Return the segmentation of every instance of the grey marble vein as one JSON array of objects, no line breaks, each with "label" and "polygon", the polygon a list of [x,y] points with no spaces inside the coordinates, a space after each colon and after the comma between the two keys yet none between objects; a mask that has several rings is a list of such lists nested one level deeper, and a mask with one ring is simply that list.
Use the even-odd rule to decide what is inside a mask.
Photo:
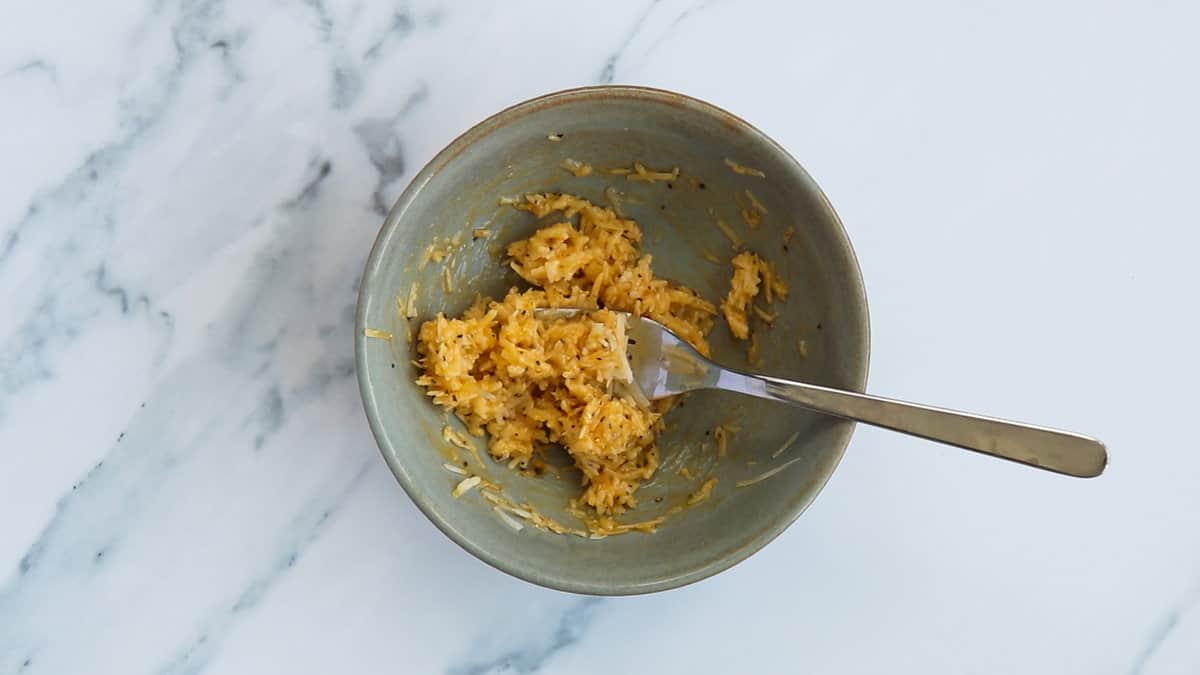
[{"label": "grey marble vein", "polygon": [[219,651],[224,640],[234,629],[238,620],[258,606],[270,591],[303,557],[308,549],[321,535],[354,492],[375,462],[370,460],[360,465],[349,479],[325,496],[312,499],[304,510],[296,515],[292,522],[280,536],[281,543],[275,547],[279,553],[266,563],[261,571],[245,583],[227,609],[200,621],[195,637],[177,649],[177,655],[156,671],[161,675],[191,675],[203,671],[211,660]]},{"label": "grey marble vein", "polygon": [[24,75],[31,74],[44,76],[52,83],[57,84],[59,78],[57,69],[53,64],[41,59],[36,58],[17,65],[1,76],[4,77],[15,75]]},{"label": "grey marble vein", "polygon": [[[608,84],[614,81],[617,66],[626,58],[635,41],[645,34],[648,20],[660,4],[661,0],[653,0],[643,11],[616,51],[607,58],[601,70],[597,80],[601,84]],[[711,6],[717,0],[703,0],[687,6],[676,14],[673,19],[654,36],[642,55],[642,60],[648,59],[681,25],[700,14]]]},{"label": "grey marble vein", "polygon": [[347,53],[341,37],[335,33],[335,23],[333,15],[324,0],[304,0],[304,5],[311,10],[316,20],[316,28],[321,39],[331,50],[331,104],[334,109],[346,109],[356,101],[362,90],[362,77],[357,66]]},{"label": "grey marble vein", "polygon": [[597,82],[601,84],[610,84],[614,82],[616,67],[626,51],[640,32],[646,20],[662,0],[651,0],[635,20],[634,24],[624,37],[616,50],[606,60],[597,78]]},{"label": "grey marble vein", "polygon": [[409,13],[402,11],[397,11],[392,14],[390,24],[386,30],[370,43],[368,47],[363,51],[362,60],[363,64],[369,64],[378,59],[385,50],[394,42],[399,42],[412,33],[417,25]]},{"label": "grey marble vein", "polygon": [[596,614],[603,601],[598,598],[582,598],[564,611],[559,617],[550,635],[539,641],[520,645],[493,658],[452,666],[446,671],[448,675],[493,675],[499,673],[514,673],[525,675],[538,674],[551,658],[581,641],[594,620]]},{"label": "grey marble vein", "polygon": [[[370,70],[388,50],[403,42],[420,25],[406,8],[397,8],[373,35],[364,48],[358,50],[351,44],[346,32],[353,28],[357,18],[353,13],[347,17],[340,17],[325,0],[304,0],[304,4],[313,16],[316,30],[329,55],[330,73],[330,106],[336,110],[345,110],[350,108],[360,99]],[[422,24],[431,28],[437,28],[438,20],[427,20]]]},{"label": "grey marble vein", "polygon": [[[26,247],[25,255],[46,261],[40,287],[25,290],[37,297],[31,312],[9,318],[11,332],[0,340],[0,420],[4,417],[7,399],[33,383],[51,376],[56,355],[77,339],[84,325],[116,296],[122,313],[129,313],[132,298],[147,310],[144,314],[164,326],[164,345],[171,339],[170,315],[154,309],[148,293],[114,286],[104,260],[112,244],[117,217],[114,205],[118,197],[113,178],[140,148],[144,140],[173,107],[183,83],[199,55],[207,51],[211,34],[220,18],[220,2],[198,2],[181,9],[177,17],[162,19],[168,21],[175,52],[174,63],[146,90],[128,99],[122,109],[121,136],[91,152],[57,184],[38,192],[17,222],[7,226],[0,254],[0,283],[6,283],[6,265]],[[100,292],[90,299],[83,289],[88,286]],[[77,275],[80,268],[93,270],[92,274]]]},{"label": "grey marble vein", "polygon": [[[9,398],[18,395],[28,385],[46,380],[54,375],[56,355],[80,336],[86,324],[111,308],[124,317],[146,322],[158,335],[155,364],[162,361],[174,335],[174,319],[168,311],[156,307],[146,292],[126,286],[113,279],[102,262],[93,271],[73,274],[69,269],[58,272],[44,285],[29,313],[17,321],[10,334],[0,342],[0,422],[5,417]],[[64,264],[76,264],[83,253],[73,246],[50,251],[51,258]]]},{"label": "grey marble vein", "polygon": [[686,22],[695,17],[713,5],[718,0],[704,0],[688,7],[677,15],[647,49],[644,58],[649,60],[650,56],[662,46],[670,35]]},{"label": "grey marble vein", "polygon": [[244,47],[250,32],[243,29],[226,34],[222,34],[209,44],[209,48],[219,55],[222,70],[225,76],[225,84],[223,90],[218,96],[218,100],[224,100],[235,87],[243,83],[245,78],[239,53]]},{"label": "grey marble vein", "polygon": [[255,450],[261,450],[271,436],[278,432],[283,427],[285,415],[285,409],[282,395],[278,386],[271,386],[263,396],[261,402],[252,415],[250,422],[256,429],[253,442]]},{"label": "grey marble vein", "polygon": [[[311,213],[333,169],[330,159],[315,153],[303,182],[279,205],[273,222],[281,235],[268,240],[258,262],[235,287],[241,289],[214,326],[207,349],[177,366],[163,377],[101,460],[58,501],[54,514],[19,563],[16,575],[0,588],[0,626],[49,606],[63,612],[71,603],[70,590],[53,585],[63,578],[87,579],[120,555],[126,539],[143,537],[139,524],[149,515],[148,505],[169,501],[168,487],[184,466],[200,461],[215,448],[235,449],[247,443],[253,451],[263,451],[270,438],[287,423],[288,412],[320,401],[336,382],[349,392],[353,374],[352,356],[336,346],[350,343],[348,321],[319,337],[322,346],[305,365],[305,376],[285,390],[281,383],[280,347],[297,322],[306,326],[305,310],[315,305],[343,315],[352,310],[356,286],[350,282],[319,290],[312,288],[304,261],[316,253],[315,235],[326,224]],[[290,567],[373,463],[360,465],[353,477],[329,496],[316,495],[284,536],[280,555],[261,573],[249,581],[230,606],[237,613],[254,606],[279,575]],[[182,649],[163,672],[191,672],[210,657],[232,621],[219,617]],[[47,637],[26,624],[16,633],[0,634],[0,665],[36,661],[39,650],[48,648]],[[137,294],[113,282],[103,267],[93,276],[98,298],[129,313],[142,304]],[[253,410],[254,435],[244,433],[245,410]]]},{"label": "grey marble vein", "polygon": [[333,19],[331,14],[323,0],[303,0],[303,4],[310,9],[316,20],[316,27],[320,36],[324,40],[329,40],[333,32]]},{"label": "grey marble vein", "polygon": [[410,114],[415,107],[428,98],[428,86],[422,82],[396,114],[384,117],[372,117],[365,119],[354,127],[354,131],[367,153],[370,162],[379,176],[371,196],[372,208],[377,215],[386,215],[390,205],[384,195],[384,190],[404,175],[408,168],[405,159],[403,142],[400,137],[398,128],[401,121]]},{"label": "grey marble vein", "polygon": [[1171,638],[1184,616],[1200,607],[1200,583],[1197,583],[1189,592],[1156,623],[1144,645],[1139,651],[1135,660],[1129,671],[1130,675],[1141,675],[1147,666],[1165,643]]},{"label": "grey marble vein", "polygon": [[284,202],[284,208],[289,209],[305,208],[315,199],[322,183],[329,177],[333,169],[332,161],[328,159],[321,159],[310,162],[310,170],[315,167],[315,171],[311,171],[312,175],[296,194],[296,195]]},{"label": "grey marble vein", "polygon": [[[181,459],[212,440],[217,427],[208,423],[194,428],[195,433],[184,439],[178,431],[172,434],[173,421],[159,414],[156,401],[147,409],[141,408],[118,440],[98,462],[59,499],[53,517],[19,563],[19,574],[9,585],[0,587],[0,617],[17,615],[20,607],[32,600],[27,594],[40,581],[65,573],[78,572],[81,565],[90,565],[96,552],[112,546],[133,524],[137,505],[148,500],[162,488],[164,475],[178,465]],[[190,369],[184,369],[163,383],[165,392],[186,387],[196,388],[199,380]],[[227,403],[209,407],[213,419],[218,419],[239,408],[241,398],[231,398]],[[199,412],[205,409],[189,395],[180,393],[181,400],[170,402]]]}]

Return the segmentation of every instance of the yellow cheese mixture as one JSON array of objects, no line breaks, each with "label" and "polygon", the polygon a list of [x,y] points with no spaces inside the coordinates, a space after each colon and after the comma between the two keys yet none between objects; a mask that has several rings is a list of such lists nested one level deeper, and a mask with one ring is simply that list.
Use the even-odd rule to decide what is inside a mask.
[{"label": "yellow cheese mixture", "polygon": [[[602,516],[617,514],[636,505],[635,491],[659,466],[655,438],[669,400],[645,407],[628,394],[629,368],[625,356],[624,317],[607,309],[647,316],[663,324],[707,357],[710,348],[705,338],[717,309],[690,289],[654,277],[651,256],[639,252],[642,233],[637,223],[578,197],[562,194],[531,194],[512,204],[541,218],[557,212],[563,219],[506,248],[513,269],[536,289],[512,290],[501,300],[480,299],[458,319],[439,316],[422,324],[416,341],[422,373],[417,380],[436,404],[459,415],[473,435],[487,434],[489,454],[515,468],[536,468],[542,450],[553,443],[565,447],[582,473],[584,490],[580,500]],[[535,308],[571,307],[597,310],[569,318],[544,319],[534,315]]]}]

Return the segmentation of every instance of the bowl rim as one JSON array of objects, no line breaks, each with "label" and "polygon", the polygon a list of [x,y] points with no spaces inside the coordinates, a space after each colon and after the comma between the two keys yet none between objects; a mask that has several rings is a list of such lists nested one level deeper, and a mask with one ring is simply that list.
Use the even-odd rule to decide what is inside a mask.
[{"label": "bowl rim", "polygon": [[378,403],[366,372],[366,315],[371,277],[380,269],[385,244],[421,192],[450,162],[487,134],[537,110],[591,100],[638,100],[684,108],[717,119],[759,140],[785,160],[815,197],[833,225],[837,244],[851,264],[847,271],[852,294],[856,296],[859,322],[863,329],[863,347],[855,364],[862,371],[855,388],[864,392],[868,380],[871,348],[870,318],[861,266],[846,230],[828,198],[808,172],[783,146],[747,121],[707,101],[668,90],[634,85],[596,85],[566,89],[537,96],[507,107],[477,123],[450,142],[416,174],[389,211],[373,243],[360,282],[355,317],[355,366],[362,405],[380,453],[412,502],[441,532],[475,557],[498,570],[529,583],[569,593],[606,596],[647,594],[682,587],[721,573],[757,553],[792,525],[825,487],[842,460],[857,425],[850,421],[836,442],[836,453],[824,475],[814,476],[813,489],[794,503],[787,513],[754,538],[721,558],[714,559],[680,574],[631,582],[598,581],[551,575],[495,555],[476,544],[439,511],[397,457],[378,414]]}]

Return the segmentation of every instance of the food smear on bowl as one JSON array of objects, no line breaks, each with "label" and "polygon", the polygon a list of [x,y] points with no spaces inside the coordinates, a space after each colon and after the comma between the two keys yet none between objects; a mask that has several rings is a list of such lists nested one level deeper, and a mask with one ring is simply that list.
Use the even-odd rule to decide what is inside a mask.
[{"label": "food smear on bowl", "polygon": [[[510,290],[503,299],[480,299],[459,318],[439,314],[422,325],[417,336],[421,385],[436,404],[456,414],[474,436],[486,436],[489,455],[515,469],[535,470],[544,463],[541,456],[556,443],[566,450],[582,474],[582,492],[576,503],[588,510],[582,516],[593,534],[612,534],[633,530],[652,531],[662,519],[633,524],[617,524],[611,517],[636,506],[638,486],[654,475],[659,463],[655,438],[673,401],[668,399],[648,404],[633,394],[632,373],[627,360],[624,312],[656,319],[706,357],[711,352],[706,337],[713,325],[717,307],[690,289],[654,276],[651,256],[641,253],[642,231],[638,224],[609,209],[568,194],[531,194],[505,203],[541,218],[561,213],[561,221],[538,230],[529,238],[511,243],[506,250],[512,269],[534,288]],[[567,317],[537,316],[535,309],[560,307],[591,310]]]}]

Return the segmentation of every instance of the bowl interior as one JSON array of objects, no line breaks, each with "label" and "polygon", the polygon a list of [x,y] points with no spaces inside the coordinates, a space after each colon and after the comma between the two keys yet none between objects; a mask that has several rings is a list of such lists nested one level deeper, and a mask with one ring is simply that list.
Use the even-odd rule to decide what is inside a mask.
[{"label": "bowl interior", "polygon": [[[449,536],[485,561],[535,583],[580,593],[621,594],[661,590],[703,578],[745,558],[786,528],[819,491],[839,461],[853,428],[851,423],[729,393],[700,392],[689,395],[667,418],[668,430],[658,438],[663,466],[638,492],[640,506],[621,520],[637,521],[655,517],[682,502],[711,475],[719,479],[710,498],[669,518],[654,534],[633,533],[596,540],[552,534],[530,527],[514,532],[475,491],[455,500],[450,491],[462,477],[443,468],[452,453],[440,435],[444,425],[463,426],[432,405],[417,384],[410,337],[435,313],[459,314],[479,295],[498,297],[520,281],[503,262],[503,247],[540,226],[533,216],[499,204],[499,198],[530,192],[569,192],[609,206],[615,194],[621,213],[640,222],[656,274],[692,287],[715,304],[728,292],[733,246],[715,223],[719,217],[754,251],[775,264],[791,290],[772,328],[757,324],[762,366],[748,364],[746,343],[732,340],[722,319],[711,332],[714,360],[738,368],[859,391],[865,385],[868,350],[866,305],[857,263],[836,215],[808,175],[779,147],[746,123],[710,105],[674,94],[641,88],[605,87],[553,94],[506,110],[461,136],[418,175],[389,215],[365,269],[358,316],[358,370],[368,416],[386,459],[415,502]],[[500,484],[513,503],[530,502],[545,515],[573,526],[578,522],[564,510],[568,498],[579,493],[578,475],[564,458],[562,477],[524,478],[488,458],[479,440],[483,464],[461,452],[471,471]],[[650,169],[682,171],[677,180],[647,184],[609,173],[608,168],[630,167],[636,159]],[[421,264],[428,246],[459,235],[464,243],[445,262]],[[768,209],[755,229],[738,214],[747,189]],[[729,440],[727,457],[718,458],[710,431],[721,422],[741,427]],[[417,283],[417,319],[404,320],[397,308]],[[592,175],[578,178],[559,167],[568,157],[596,168]],[[745,488],[734,485],[799,457],[778,475]],[[765,178],[733,172],[725,159],[765,172]],[[394,333],[393,342],[362,337],[363,327]],[[794,434],[795,442],[778,457],[771,457]],[[488,229],[488,237],[473,239],[474,229]],[[786,229],[795,228],[785,248]]]}]

